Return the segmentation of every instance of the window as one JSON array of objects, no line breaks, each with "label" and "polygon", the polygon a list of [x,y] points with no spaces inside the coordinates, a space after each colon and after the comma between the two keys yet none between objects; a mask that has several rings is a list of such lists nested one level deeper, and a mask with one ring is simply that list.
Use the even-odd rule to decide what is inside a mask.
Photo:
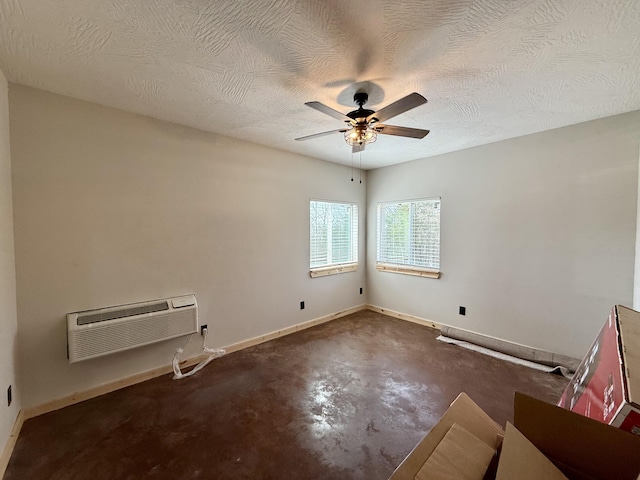
[{"label": "window", "polygon": [[358,253],[358,209],[356,204],[319,201],[311,200],[310,205],[310,268],[312,277],[352,271],[357,269]]},{"label": "window", "polygon": [[436,278],[440,277],[440,198],[433,198],[408,201],[379,203],[377,207],[378,226],[377,247],[377,269],[380,270]]}]

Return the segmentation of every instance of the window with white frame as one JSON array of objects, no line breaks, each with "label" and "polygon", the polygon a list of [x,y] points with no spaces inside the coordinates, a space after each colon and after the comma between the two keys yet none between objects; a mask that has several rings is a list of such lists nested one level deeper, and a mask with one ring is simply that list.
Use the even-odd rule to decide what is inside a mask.
[{"label": "window with white frame", "polygon": [[358,261],[358,209],[356,203],[345,203],[311,200],[310,205],[310,267],[312,276],[319,276],[356,270]]},{"label": "window with white frame", "polygon": [[434,198],[405,201],[377,203],[377,261],[376,268],[380,270],[436,278],[440,276],[440,197]]}]

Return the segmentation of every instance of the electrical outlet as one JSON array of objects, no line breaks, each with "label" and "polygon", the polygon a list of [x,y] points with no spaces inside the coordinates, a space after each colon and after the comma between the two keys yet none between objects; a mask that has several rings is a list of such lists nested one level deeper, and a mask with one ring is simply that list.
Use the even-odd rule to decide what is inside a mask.
[{"label": "electrical outlet", "polygon": [[10,384],[7,390],[7,396],[8,406],[10,406],[12,402],[12,387]]},{"label": "electrical outlet", "polygon": [[300,309],[303,310],[305,309],[305,303],[306,302],[302,301],[300,303]]},{"label": "electrical outlet", "polygon": [[201,325],[200,330],[201,335],[204,335],[204,331],[206,328],[208,332],[208,328],[206,324],[205,325]]},{"label": "electrical outlet", "polygon": [[363,289],[364,288],[360,287],[359,292],[362,296],[363,293]]},{"label": "electrical outlet", "polygon": [[460,306],[459,309],[459,314],[464,316],[465,314],[466,316],[466,307],[462,306]]}]

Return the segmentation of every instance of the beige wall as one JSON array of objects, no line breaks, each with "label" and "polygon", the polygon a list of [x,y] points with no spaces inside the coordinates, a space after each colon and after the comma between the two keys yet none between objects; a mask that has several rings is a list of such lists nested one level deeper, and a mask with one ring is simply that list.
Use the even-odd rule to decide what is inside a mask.
[{"label": "beige wall", "polygon": [[[65,313],[195,292],[199,303],[201,324],[208,323],[210,346],[222,346],[365,303],[358,289],[364,286],[364,267],[353,273],[313,279],[309,278],[308,203],[310,198],[354,201],[359,204],[363,226],[365,211],[365,185],[350,181],[352,171],[348,168],[199,131],[13,84],[10,93],[19,330],[19,354],[24,406],[32,406],[78,391],[170,363],[175,349],[184,342],[184,338],[71,365],[67,364]],[[306,310],[299,310],[299,301],[306,301]],[[360,256],[364,259],[364,239]]]},{"label": "beige wall", "polygon": [[[633,286],[640,112],[634,112],[372,171],[368,176],[367,282],[371,304],[523,344],[582,358],[615,302],[631,306]],[[436,280],[376,271],[376,202],[442,196],[441,279]],[[467,316],[458,315],[458,306],[467,307]]]},{"label": "beige wall", "polygon": [[[17,356],[16,347],[17,327],[16,304],[16,283],[12,199],[11,168],[9,136],[8,88],[6,79],[0,70],[0,413],[0,453],[6,442],[20,408],[19,396],[20,390],[16,382],[16,372]],[[7,392],[8,385],[12,385],[13,401],[11,406],[7,407]]]},{"label": "beige wall", "polygon": [[[634,274],[633,308],[634,310],[640,311],[640,168],[639,168],[637,208],[636,235],[635,263]],[[640,166],[640,146],[639,144],[638,153],[638,160]]]}]

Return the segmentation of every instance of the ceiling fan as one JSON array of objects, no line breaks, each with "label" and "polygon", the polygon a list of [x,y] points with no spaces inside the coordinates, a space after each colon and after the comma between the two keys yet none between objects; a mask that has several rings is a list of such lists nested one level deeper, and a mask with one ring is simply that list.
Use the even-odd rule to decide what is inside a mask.
[{"label": "ceiling fan", "polygon": [[385,125],[380,123],[423,104],[427,103],[427,99],[415,92],[408,95],[376,111],[363,108],[368,100],[368,94],[364,92],[356,92],[354,96],[354,102],[358,105],[358,109],[348,113],[346,115],[319,102],[315,101],[304,103],[308,106],[332,117],[343,121],[348,125],[344,128],[338,129],[297,138],[295,140],[302,141],[336,133],[343,133],[346,142],[351,146],[354,153],[364,150],[365,145],[376,141],[377,134],[383,134],[422,139],[428,134],[429,130],[418,129],[391,125]]}]

